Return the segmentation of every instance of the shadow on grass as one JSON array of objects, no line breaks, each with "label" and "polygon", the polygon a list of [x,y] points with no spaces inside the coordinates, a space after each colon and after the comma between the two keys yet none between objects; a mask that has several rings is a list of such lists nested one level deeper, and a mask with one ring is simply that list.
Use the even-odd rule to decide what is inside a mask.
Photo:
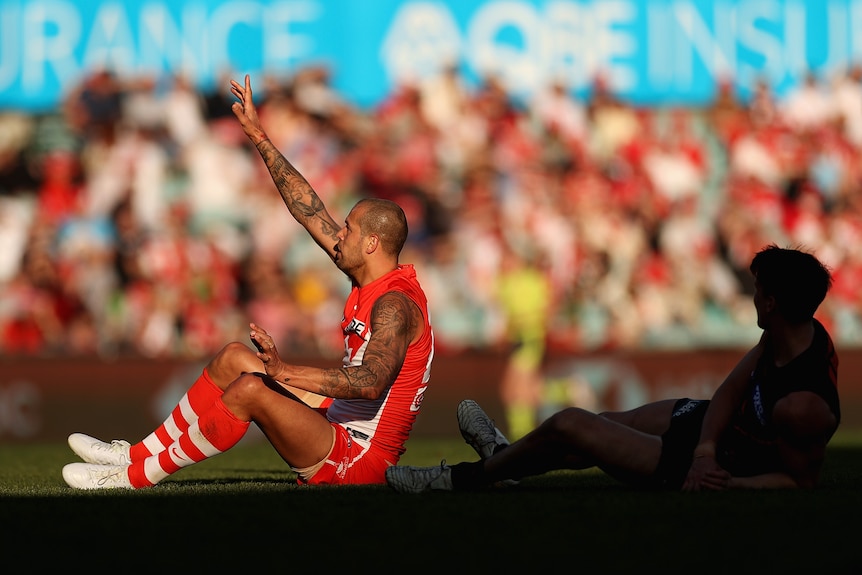
[{"label": "shadow on grass", "polygon": [[[845,444],[830,448],[820,488],[812,491],[757,491],[689,494],[633,490],[596,471],[558,472],[524,480],[518,487],[467,493],[433,493],[414,496],[397,494],[386,486],[312,487],[297,485],[293,475],[268,444],[244,447],[183,470],[150,490],[78,492],[64,486],[58,470],[71,459],[66,446],[0,447],[0,511],[5,531],[0,543],[7,556],[27,557],[28,569],[66,568],[79,564],[185,569],[196,571],[275,568],[296,571],[331,567],[356,573],[452,568],[498,573],[555,571],[566,565],[579,572],[624,573],[656,570],[665,573],[859,573],[862,566],[855,523],[862,504],[862,448]],[[457,442],[412,442],[408,464],[433,465],[449,455],[454,462],[468,455]]]}]

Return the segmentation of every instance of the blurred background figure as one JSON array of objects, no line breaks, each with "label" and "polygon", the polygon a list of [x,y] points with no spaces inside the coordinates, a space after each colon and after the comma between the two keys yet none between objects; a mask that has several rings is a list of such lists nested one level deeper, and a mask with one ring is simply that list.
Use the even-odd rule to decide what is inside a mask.
[{"label": "blurred background figure", "polygon": [[530,432],[538,423],[539,410],[543,404],[545,391],[543,368],[547,345],[549,319],[552,311],[552,290],[544,265],[540,262],[533,262],[528,255],[522,255],[507,242],[502,241],[503,250],[496,292],[497,300],[504,324],[504,344],[508,350],[506,364],[500,386],[500,394],[505,415],[509,439],[514,440]]}]

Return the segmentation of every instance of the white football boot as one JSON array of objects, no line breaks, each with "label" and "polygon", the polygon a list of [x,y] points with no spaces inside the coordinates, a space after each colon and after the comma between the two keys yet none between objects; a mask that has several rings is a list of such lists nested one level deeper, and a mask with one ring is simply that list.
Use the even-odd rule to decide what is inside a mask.
[{"label": "white football boot", "polygon": [[128,477],[128,466],[118,465],[101,465],[85,463],[72,463],[63,467],[62,473],[64,481],[71,487],[84,490],[107,489],[133,489]]},{"label": "white football boot", "polygon": [[73,433],[68,438],[68,443],[71,449],[84,461],[88,463],[103,465],[129,465],[131,461],[129,453],[130,443],[123,440],[114,440],[109,443],[81,433]]}]

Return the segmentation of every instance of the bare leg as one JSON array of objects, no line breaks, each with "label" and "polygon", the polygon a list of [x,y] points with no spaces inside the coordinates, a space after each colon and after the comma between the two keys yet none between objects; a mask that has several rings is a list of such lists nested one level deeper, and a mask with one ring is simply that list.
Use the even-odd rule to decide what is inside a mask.
[{"label": "bare leg", "polygon": [[328,420],[316,410],[310,408],[292,393],[266,375],[241,377],[230,386],[222,398],[226,407],[240,420],[254,421],[284,460],[294,468],[311,466],[318,463],[329,454],[333,444],[332,427]]},{"label": "bare leg", "polygon": [[619,412],[604,412],[600,414],[608,419],[649,434],[656,435],[661,435],[666,432],[669,426],[672,412],[677,399],[668,399],[649,403],[627,411]]},{"label": "bare leg", "polygon": [[[673,400],[649,405],[636,410],[598,415],[579,408],[567,408],[554,415],[529,434],[486,460],[484,466],[486,478],[492,482],[507,479],[518,479],[559,469],[584,469],[597,466],[618,479],[629,482],[635,482],[648,476],[656,469],[661,453],[661,433],[670,417]],[[660,424],[663,416],[666,423]]]}]

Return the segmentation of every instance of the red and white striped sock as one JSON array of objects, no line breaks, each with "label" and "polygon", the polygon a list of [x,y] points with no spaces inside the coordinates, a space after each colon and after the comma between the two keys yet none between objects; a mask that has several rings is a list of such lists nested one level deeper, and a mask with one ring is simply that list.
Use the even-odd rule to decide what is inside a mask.
[{"label": "red and white striped sock", "polygon": [[217,398],[221,397],[223,391],[211,380],[205,368],[199,377],[184,395],[164,422],[155,430],[141,441],[131,446],[129,454],[132,462],[139,461],[163,451],[186,432],[192,423],[198,420],[199,415],[211,407]]},{"label": "red and white striped sock", "polygon": [[186,433],[161,452],[138,461],[134,461],[128,468],[128,476],[133,487],[139,488],[152,486],[182,468],[219,454],[233,447],[247,432],[250,422],[239,420],[227,407],[219,397],[209,409],[202,413],[199,419],[190,425]]}]

